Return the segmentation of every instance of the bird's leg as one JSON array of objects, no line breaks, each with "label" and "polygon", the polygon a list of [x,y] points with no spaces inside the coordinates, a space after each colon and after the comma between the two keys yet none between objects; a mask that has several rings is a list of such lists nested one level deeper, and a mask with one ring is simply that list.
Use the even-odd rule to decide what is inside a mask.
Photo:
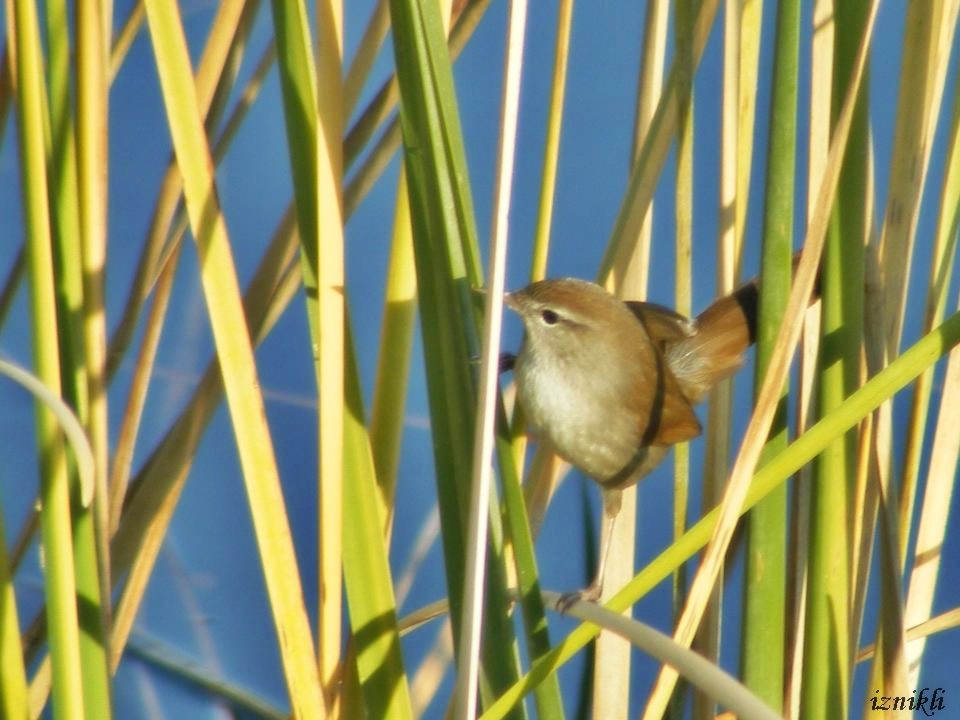
[{"label": "bird's leg", "polygon": [[604,506],[601,520],[600,545],[597,569],[593,582],[586,588],[582,590],[563,594],[557,604],[557,609],[563,613],[579,600],[596,602],[600,597],[602,592],[605,568],[612,540],[615,521],[620,510],[622,499],[622,491],[618,489],[604,489],[602,493]]}]

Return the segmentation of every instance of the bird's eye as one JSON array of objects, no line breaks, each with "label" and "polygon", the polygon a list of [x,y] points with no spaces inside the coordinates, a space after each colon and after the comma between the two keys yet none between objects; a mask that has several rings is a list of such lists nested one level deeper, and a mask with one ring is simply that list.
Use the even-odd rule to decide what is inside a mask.
[{"label": "bird's eye", "polygon": [[550,309],[544,309],[541,313],[541,317],[543,321],[547,325],[553,325],[557,323],[559,319],[558,314],[554,311]]}]

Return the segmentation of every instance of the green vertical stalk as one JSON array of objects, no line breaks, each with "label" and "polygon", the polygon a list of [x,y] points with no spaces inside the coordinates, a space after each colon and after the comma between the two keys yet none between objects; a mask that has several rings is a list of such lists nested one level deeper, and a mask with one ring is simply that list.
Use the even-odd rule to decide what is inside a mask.
[{"label": "green vertical stalk", "polygon": [[385,523],[374,468],[374,458],[364,418],[364,410],[351,333],[348,326],[346,395],[347,407],[344,418],[344,465],[352,481],[344,483],[343,566],[344,578],[356,648],[356,670],[364,700],[365,711],[369,717],[412,718],[411,700],[401,652],[396,607],[384,528]]},{"label": "green vertical stalk", "polygon": [[545,133],[543,162],[541,174],[541,185],[531,271],[531,282],[545,278],[552,223],[566,83],[574,0],[561,0],[558,5],[558,21],[555,44],[549,111]]},{"label": "green vertical stalk", "polygon": [[0,718],[25,718],[28,705],[28,695],[27,682],[20,637],[20,629],[15,596],[6,544],[2,510],[0,503],[0,666],[4,669],[0,676]]},{"label": "green vertical stalk", "polygon": [[[50,126],[44,108],[45,81],[42,74],[41,49],[36,8],[32,2],[16,3],[13,20],[17,51],[17,103],[30,302],[34,363],[37,376],[55,395],[61,395],[61,377],[55,279],[44,129]],[[70,508],[69,480],[61,433],[54,415],[39,404],[36,413],[36,428],[41,488],[41,540],[45,560],[44,571],[55,718],[84,718],[84,707]]]},{"label": "green vertical stalk", "polygon": [[[856,636],[850,624],[851,506],[855,481],[857,444],[855,430],[834,439],[817,460],[812,490],[808,606],[804,652],[805,664],[800,713],[805,717],[828,716],[842,718],[848,717],[852,668],[851,651]],[[822,338],[820,364],[820,413],[825,416],[834,410],[858,387],[861,345],[863,333],[864,243],[868,229],[866,182],[868,175],[869,131],[866,91],[862,85],[854,113],[831,224],[826,240],[822,270]],[[845,96],[869,9],[867,4],[841,3],[836,8],[836,39],[834,86],[834,115],[838,114],[839,100]]]},{"label": "green vertical stalk", "polygon": [[[466,529],[477,389],[474,364],[470,360],[479,354],[479,325],[472,289],[482,284],[475,221],[450,60],[436,4],[422,0],[391,0],[391,13],[410,204],[422,330],[445,563],[455,645],[459,646],[458,627],[463,604]],[[507,688],[518,676],[512,621],[508,614],[512,601],[507,595],[501,549],[497,544],[498,515],[494,510],[491,519],[491,548],[484,620],[486,630],[480,689],[484,704]]]},{"label": "green vertical stalk", "polygon": [[[685,99],[679,104],[677,128],[677,175],[675,191],[675,217],[676,231],[675,246],[676,264],[674,300],[676,309],[681,315],[692,316],[692,265],[694,190],[694,153],[695,147],[693,78],[694,62],[692,46],[692,36],[696,3],[677,3],[675,7],[675,16],[676,68],[679,96]],[[674,472],[673,539],[681,537],[686,530],[690,477],[690,443],[680,443],[674,447]],[[722,594],[719,582],[712,595],[710,604],[694,644],[696,651],[711,659],[718,653]],[[673,623],[680,618],[687,598],[688,582],[685,568],[679,568],[673,575]],[[713,701],[696,690],[693,694],[693,717],[713,716]],[[671,717],[681,717],[685,694],[685,683],[681,682],[674,690],[671,702]],[[715,503],[713,487],[704,486],[702,504],[712,507]]]},{"label": "green vertical stalk", "polygon": [[[758,388],[762,384],[780,327],[790,288],[796,170],[797,99],[800,15],[800,3],[796,0],[780,0],[777,12],[771,104],[757,339],[756,383]],[[741,651],[742,674],[745,684],[771,707],[778,708],[783,705],[785,646],[785,593],[787,529],[787,487],[784,483],[753,509],[747,519],[748,536],[744,585]],[[787,393],[786,387],[760,461],[761,466],[787,446],[786,400]]]},{"label": "green vertical stalk", "polygon": [[[70,95],[71,52],[65,1],[47,2],[50,93],[50,189],[53,205],[52,224],[61,355],[61,371],[64,398],[87,423],[91,437],[104,438],[103,434],[92,432],[90,395],[88,386],[89,372],[80,309],[84,307],[84,267],[78,260],[84,253],[78,201],[82,190],[78,183],[74,120]],[[85,508],[76,494],[71,498],[79,621],[81,662],[86,716],[108,719],[111,715],[110,684],[103,598],[108,592],[106,556],[99,558],[95,508],[106,509],[105,484],[99,481],[94,505]],[[106,446],[99,443],[98,473],[101,480],[105,477]],[[78,68],[77,85],[87,85]]]}]

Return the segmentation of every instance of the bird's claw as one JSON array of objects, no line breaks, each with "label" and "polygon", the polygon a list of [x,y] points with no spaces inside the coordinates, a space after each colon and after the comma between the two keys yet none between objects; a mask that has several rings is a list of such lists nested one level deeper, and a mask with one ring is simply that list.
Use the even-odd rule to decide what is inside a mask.
[{"label": "bird's claw", "polygon": [[564,614],[574,606],[578,601],[591,602],[597,602],[600,598],[602,588],[596,585],[592,585],[587,588],[577,591],[568,592],[561,595],[556,604],[556,610],[561,613]]}]

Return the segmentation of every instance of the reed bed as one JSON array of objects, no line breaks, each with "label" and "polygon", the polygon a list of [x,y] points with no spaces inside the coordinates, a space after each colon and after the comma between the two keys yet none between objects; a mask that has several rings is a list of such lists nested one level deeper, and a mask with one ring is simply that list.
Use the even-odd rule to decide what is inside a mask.
[{"label": "reed bed", "polygon": [[[164,716],[162,693],[138,688],[124,669],[133,663],[172,678],[207,704],[247,717],[694,717],[912,717],[917,703],[954,705],[953,673],[935,643],[957,632],[960,591],[949,573],[959,540],[950,520],[960,447],[960,335],[955,260],[960,202],[960,100],[956,55],[959,2],[922,0],[899,4],[740,0],[645,4],[637,26],[620,25],[605,42],[638,44],[635,67],[604,67],[634,87],[632,134],[615,139],[572,122],[583,99],[568,93],[568,79],[581,68],[603,67],[602,42],[577,44],[577,28],[621,11],[612,3],[383,0],[367,3],[238,0],[196,7],[191,2],[6,2],[0,73],[0,158],[7,167],[0,269],[0,349],[18,362],[0,361],[4,423],[34,425],[31,447],[0,446],[15,462],[0,464],[0,718],[110,718],[134,704],[143,717]],[[569,469],[532,444],[498,359],[504,284],[573,265],[627,298],[652,297],[687,314],[757,271],[762,285],[757,349],[745,372],[710,395],[703,438],[676,449],[658,474],[674,474],[667,513],[628,493],[602,606],[575,606],[561,619],[537,569],[572,553],[555,538],[536,544],[549,497]],[[266,697],[178,647],[150,640],[139,619],[185,491],[200,482],[198,464],[208,434],[234,463],[248,518],[234,528],[255,551],[263,610],[247,622],[269,630],[267,662],[286,698]],[[261,158],[245,132],[262,115],[282,128],[289,193],[268,237],[251,247],[236,206],[223,196],[227,173],[258,175]],[[145,211],[116,228],[123,193],[110,177],[129,173],[116,151],[132,63],[155,65],[158,138],[143,134]],[[169,337],[189,296],[202,311],[205,359],[172,411],[152,400]],[[284,350],[313,369],[312,387],[300,397],[309,419],[287,438],[271,415],[264,346],[286,329]],[[620,150],[613,210],[579,248],[563,227],[591,210],[560,201],[563,184],[609,179],[611,168],[576,166],[606,143]],[[445,583],[434,604],[408,611],[406,598],[431,569],[424,559],[439,536]],[[661,547],[636,551],[637,529],[651,513],[670,517],[672,538]],[[475,41],[493,49],[479,88],[461,77],[457,60]],[[416,459],[409,432],[412,406],[426,408],[431,463]],[[631,610],[657,592],[670,597],[671,610],[656,618]],[[497,154],[480,181],[467,160],[495,144]],[[537,145],[537,169],[518,164],[518,142]],[[358,339],[379,332],[375,361],[358,353]],[[311,466],[290,469],[297,442],[310,445]],[[398,520],[415,494],[424,525]],[[308,532],[295,485],[311,486]],[[191,598],[183,604],[202,637],[204,620]],[[397,545],[416,546],[409,564],[397,560]],[[588,501],[584,534],[594,533]],[[470,103],[471,92],[499,102]]]}]

